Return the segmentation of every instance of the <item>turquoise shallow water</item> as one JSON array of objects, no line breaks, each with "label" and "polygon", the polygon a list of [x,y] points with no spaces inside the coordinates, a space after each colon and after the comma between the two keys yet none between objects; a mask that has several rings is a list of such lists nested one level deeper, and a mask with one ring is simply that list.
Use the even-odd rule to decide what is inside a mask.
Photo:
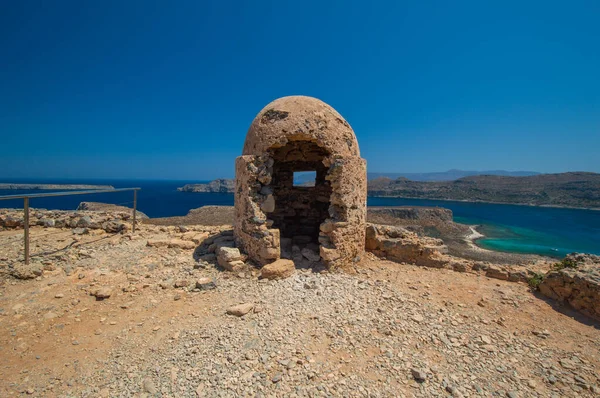
[{"label": "turquoise shallow water", "polygon": [[[574,251],[586,251],[591,252],[598,248],[595,245],[588,250],[576,249],[584,246],[577,240],[570,241],[569,237],[559,231],[547,233],[532,229],[515,226],[501,225],[491,223],[480,220],[483,223],[476,229],[486,237],[476,241],[477,245],[483,248],[492,250],[521,253],[530,253],[544,255],[554,257],[564,257],[565,255]],[[473,224],[472,220],[457,217],[455,221],[467,224]]]},{"label": "turquoise shallow water", "polygon": [[446,207],[453,211],[455,222],[479,225],[478,231],[486,236],[476,242],[480,247],[493,250],[510,252],[536,254],[554,257],[562,257],[571,252],[586,252],[600,255],[600,211],[493,204],[392,198],[369,198],[369,205],[375,206],[414,205]]},{"label": "turquoise shallow water", "polygon": [[[478,245],[488,249],[512,252],[537,254],[556,257],[561,257],[570,252],[583,252],[600,254],[600,211],[476,203],[412,199],[369,197],[367,204],[371,206],[437,206],[452,209],[456,222],[481,225],[478,229],[486,237],[477,241]],[[66,183],[111,184],[117,187],[141,187],[138,197],[138,209],[153,217],[183,216],[191,209],[207,205],[233,205],[233,194],[197,193],[179,192],[175,189],[190,181],[121,181],[103,180],[71,181],[9,180],[5,179],[1,182],[28,183]],[[132,192],[119,193],[44,198],[31,200],[31,207],[54,209],[75,209],[81,201],[97,201],[132,206]],[[22,200],[0,201],[0,207],[23,207]],[[0,191],[0,195],[31,193],[31,191]]]}]

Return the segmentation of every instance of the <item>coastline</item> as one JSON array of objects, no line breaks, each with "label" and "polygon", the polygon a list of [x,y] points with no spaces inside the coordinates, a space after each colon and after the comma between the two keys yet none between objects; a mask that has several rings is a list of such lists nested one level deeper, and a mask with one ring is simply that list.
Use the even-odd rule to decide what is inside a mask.
[{"label": "coastline", "polygon": [[56,190],[60,189],[65,190],[105,190],[116,189],[111,185],[101,185],[79,184],[32,184],[4,183],[0,183],[0,190]]},{"label": "coastline", "polygon": [[540,205],[524,203],[518,203],[498,202],[492,201],[470,200],[462,199],[464,200],[454,199],[432,198],[421,197],[399,196],[391,196],[371,195],[367,195],[368,197],[375,198],[391,198],[402,199],[425,200],[430,200],[451,202],[470,203],[494,204],[503,205],[525,206],[530,207],[553,208],[566,209],[583,210],[600,211],[600,207],[581,207],[560,205],[544,204]]},{"label": "coastline", "polygon": [[470,233],[464,236],[464,240],[468,245],[470,249],[477,251],[485,252],[489,252],[490,250],[479,247],[476,243],[476,241],[485,237],[485,235],[484,235],[479,232],[478,232],[476,228],[480,226],[478,225],[469,225]]}]

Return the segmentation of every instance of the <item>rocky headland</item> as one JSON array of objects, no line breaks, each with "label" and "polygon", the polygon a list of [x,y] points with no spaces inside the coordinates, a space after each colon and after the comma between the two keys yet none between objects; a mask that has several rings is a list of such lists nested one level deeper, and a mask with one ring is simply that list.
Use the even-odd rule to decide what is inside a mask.
[{"label": "rocky headland", "polygon": [[405,178],[399,178],[395,180],[387,178],[379,178],[369,181],[368,191],[370,196],[428,199],[515,204],[600,209],[600,174],[584,172],[569,172],[571,173],[546,174],[518,177],[485,175],[465,177],[453,181],[433,182],[412,181]]},{"label": "rocky headland", "polygon": [[24,184],[4,183],[0,183],[0,190],[103,190],[114,189],[114,187],[110,185],[97,185],[75,184]]},{"label": "rocky headland", "polygon": [[469,233],[469,226],[453,222],[453,212],[449,209],[440,207],[408,206],[398,206],[396,207],[368,207],[368,221],[372,223],[399,226],[404,227],[420,235],[444,239],[445,241],[450,237],[462,238]]},{"label": "rocky headland", "polygon": [[454,222],[452,210],[441,207],[400,206],[396,207],[368,207],[367,219],[371,223],[401,227],[413,232],[420,236],[441,239],[447,247],[448,253],[454,256],[475,261],[484,261],[496,263],[514,264],[533,263],[544,258],[536,255],[500,252],[483,249],[476,245],[476,240],[485,236],[476,230],[477,225],[468,225]]},{"label": "rocky headland", "polygon": [[235,183],[233,179],[217,179],[205,184],[187,184],[182,187],[176,189],[179,191],[186,192],[228,193],[233,193],[235,188]]}]

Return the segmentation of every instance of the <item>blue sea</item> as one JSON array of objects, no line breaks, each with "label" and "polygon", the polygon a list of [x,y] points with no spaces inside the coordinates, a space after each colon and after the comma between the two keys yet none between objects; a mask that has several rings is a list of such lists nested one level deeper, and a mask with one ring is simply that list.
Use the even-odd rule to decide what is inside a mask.
[{"label": "blue sea", "polygon": [[[453,211],[455,222],[480,225],[478,229],[486,237],[477,241],[481,247],[493,250],[511,252],[537,254],[559,258],[571,252],[586,252],[600,255],[600,211],[556,208],[430,200],[373,197],[368,199],[368,206],[435,206],[447,208]],[[139,180],[54,180],[50,181],[34,180],[12,180],[2,179],[3,183],[99,184],[112,185],[116,188],[137,187],[141,188],[138,194],[138,209],[151,217],[183,216],[191,209],[207,205],[233,205],[233,194],[179,192],[175,189],[189,183],[199,183],[207,181],[161,181]],[[31,199],[30,206],[36,208],[73,210],[83,201],[92,201],[132,206],[133,192],[117,192],[91,195],[80,195]],[[0,207],[9,207],[22,208],[23,200],[0,201]],[[43,191],[0,190],[0,195],[50,192]]]}]

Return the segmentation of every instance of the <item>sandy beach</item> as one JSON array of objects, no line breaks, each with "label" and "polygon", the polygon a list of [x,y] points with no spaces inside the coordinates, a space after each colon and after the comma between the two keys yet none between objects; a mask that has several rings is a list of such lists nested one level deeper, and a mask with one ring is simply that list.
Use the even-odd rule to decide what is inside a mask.
[{"label": "sandy beach", "polygon": [[470,231],[471,232],[464,236],[464,241],[468,244],[471,249],[479,251],[483,251],[487,252],[490,250],[484,249],[476,245],[475,241],[482,238],[486,236],[477,231],[477,229],[478,225],[472,225],[470,226],[469,227]]}]

